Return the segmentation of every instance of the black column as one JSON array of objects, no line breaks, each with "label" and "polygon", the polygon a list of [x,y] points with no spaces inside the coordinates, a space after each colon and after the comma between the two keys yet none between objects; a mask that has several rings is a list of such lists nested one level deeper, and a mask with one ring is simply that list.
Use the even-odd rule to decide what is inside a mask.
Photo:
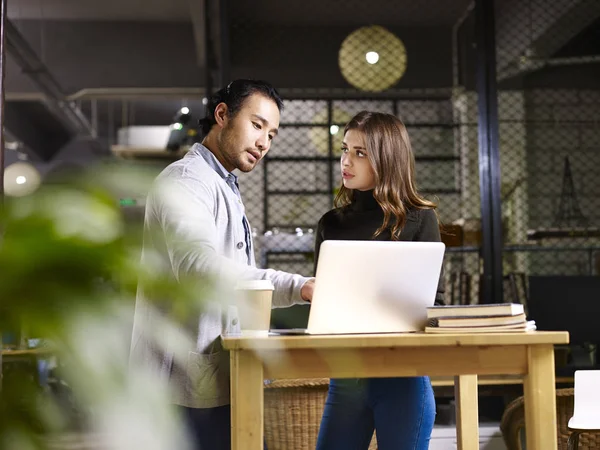
[{"label": "black column", "polygon": [[[4,124],[5,122],[5,62],[6,62],[5,55],[6,51],[5,47],[5,43],[7,4],[7,0],[0,0],[0,211],[3,206],[4,196],[4,178],[5,144]],[[2,388],[2,357],[1,350],[3,346],[2,341],[2,331],[0,328],[0,391]],[[1,244],[1,235],[0,237],[0,246]]]},{"label": "black column", "polygon": [[482,232],[482,244],[481,253],[484,268],[481,286],[482,292],[480,297],[482,303],[499,303],[503,302],[502,281],[502,228],[500,194],[500,166],[498,136],[498,117],[496,71],[494,0],[475,0],[477,56],[478,131],[479,137],[479,162]]},{"label": "black column", "polygon": [[211,0],[204,0],[204,34],[205,56],[205,95],[208,101],[212,95],[214,83],[213,82],[213,73],[215,62],[214,47],[212,41],[211,10]]},{"label": "black column", "polygon": [[227,85],[231,80],[231,71],[230,54],[229,41],[230,37],[229,30],[229,21],[228,16],[229,0],[220,0],[219,4],[220,22],[220,86],[222,87]]}]

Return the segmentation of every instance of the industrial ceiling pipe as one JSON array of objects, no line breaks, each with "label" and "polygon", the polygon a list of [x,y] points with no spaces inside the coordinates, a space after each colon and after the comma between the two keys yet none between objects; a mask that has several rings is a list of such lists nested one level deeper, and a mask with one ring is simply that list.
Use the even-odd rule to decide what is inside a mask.
[{"label": "industrial ceiling pipe", "polygon": [[6,47],[22,70],[26,74],[34,81],[41,91],[46,97],[46,102],[71,131],[76,134],[86,136],[93,137],[94,133],[92,125],[74,102],[66,99],[66,94],[57,81],[51,74],[45,64],[42,62],[26,40],[15,26],[7,19],[5,19],[5,29]]}]

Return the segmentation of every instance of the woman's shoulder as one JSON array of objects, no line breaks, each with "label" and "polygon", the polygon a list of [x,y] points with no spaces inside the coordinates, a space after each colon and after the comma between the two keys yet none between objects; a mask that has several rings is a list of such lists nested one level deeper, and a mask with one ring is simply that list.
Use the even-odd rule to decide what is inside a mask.
[{"label": "woman's shoulder", "polygon": [[412,207],[407,209],[407,221],[411,221],[416,222],[422,225],[429,223],[437,223],[438,221],[437,215],[434,208],[420,208]]},{"label": "woman's shoulder", "polygon": [[347,212],[348,206],[343,206],[345,207],[340,207],[332,209],[327,212],[320,218],[319,222],[319,227],[335,226],[339,224],[344,221],[345,213]]},{"label": "woman's shoulder", "polygon": [[319,223],[327,223],[333,221],[339,221],[340,217],[343,215],[343,211],[347,208],[345,207],[341,207],[339,208],[335,208],[330,210],[321,216]]},{"label": "woman's shoulder", "polygon": [[412,208],[408,210],[410,211],[408,212],[413,211],[415,215],[422,218],[425,217],[437,217],[436,213],[434,208],[426,207],[424,208]]},{"label": "woman's shoulder", "polygon": [[410,205],[406,207],[406,215],[407,219],[417,220],[421,218],[424,214],[428,213],[425,211],[429,211],[429,209],[425,209]]}]

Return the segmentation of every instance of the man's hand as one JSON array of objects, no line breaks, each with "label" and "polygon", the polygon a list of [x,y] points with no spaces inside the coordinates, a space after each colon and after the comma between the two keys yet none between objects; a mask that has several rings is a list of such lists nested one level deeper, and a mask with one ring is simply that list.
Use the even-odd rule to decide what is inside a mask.
[{"label": "man's hand", "polygon": [[310,302],[312,301],[313,291],[314,293],[315,278],[312,278],[305,282],[301,289],[301,296],[303,300]]}]

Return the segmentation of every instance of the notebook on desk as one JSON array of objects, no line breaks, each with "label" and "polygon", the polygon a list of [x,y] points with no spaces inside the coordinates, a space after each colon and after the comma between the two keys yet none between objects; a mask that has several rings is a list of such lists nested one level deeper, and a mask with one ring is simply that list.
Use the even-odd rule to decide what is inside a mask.
[{"label": "notebook on desk", "polygon": [[321,243],[314,293],[306,329],[270,330],[274,334],[345,334],[406,332],[423,331],[427,319],[426,308],[434,304],[445,248],[442,242],[367,241],[355,241],[331,240]]}]

